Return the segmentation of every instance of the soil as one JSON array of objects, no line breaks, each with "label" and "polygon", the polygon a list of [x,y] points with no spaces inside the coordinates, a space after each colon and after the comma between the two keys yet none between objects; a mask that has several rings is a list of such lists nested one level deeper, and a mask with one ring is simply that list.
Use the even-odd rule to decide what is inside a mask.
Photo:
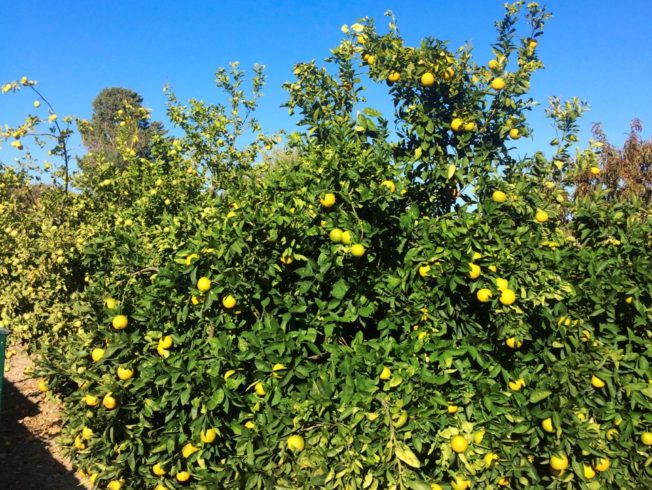
[{"label": "soil", "polygon": [[43,489],[60,490],[91,489],[90,485],[76,475],[69,461],[64,458],[57,443],[57,438],[61,429],[60,413],[55,400],[39,391],[37,387],[38,380],[28,375],[32,362],[24,349],[19,346],[12,346],[7,349],[7,353],[10,358],[5,360],[5,368],[3,393],[4,397],[2,409],[0,413],[0,490],[22,490]]}]

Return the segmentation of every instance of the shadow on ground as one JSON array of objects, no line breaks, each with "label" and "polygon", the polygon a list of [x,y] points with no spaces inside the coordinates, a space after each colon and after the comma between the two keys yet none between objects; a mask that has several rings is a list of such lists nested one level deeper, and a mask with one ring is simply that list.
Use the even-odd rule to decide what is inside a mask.
[{"label": "shadow on ground", "polygon": [[30,490],[34,489],[71,490],[84,488],[72,472],[55,459],[51,454],[50,446],[43,441],[44,434],[33,434],[20,422],[27,417],[33,417],[39,414],[39,407],[24,395],[10,382],[5,379],[4,384],[4,398],[2,410],[0,414],[0,490]]}]

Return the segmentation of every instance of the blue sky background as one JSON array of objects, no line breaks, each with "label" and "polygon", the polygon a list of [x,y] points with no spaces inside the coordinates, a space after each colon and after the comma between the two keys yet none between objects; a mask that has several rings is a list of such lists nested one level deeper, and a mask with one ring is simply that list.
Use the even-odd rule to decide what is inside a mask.
[{"label": "blue sky background", "polygon": [[[256,63],[266,64],[268,81],[258,117],[268,132],[292,128],[293,121],[281,107],[286,96],[280,85],[291,77],[293,63],[325,58],[342,37],[340,27],[365,16],[374,17],[382,33],[386,30],[385,10],[392,9],[407,43],[415,46],[424,35],[449,40],[452,49],[470,41],[480,64],[491,58],[490,45],[495,38],[494,21],[503,16],[502,0],[359,1],[355,2],[294,0],[195,1],[77,0],[3,0],[0,15],[0,84],[26,76],[39,81],[39,89],[50,99],[60,116],[71,114],[87,118],[91,113],[91,102],[102,88],[113,86],[127,87],[141,94],[154,119],[166,121],[163,86],[169,83],[182,101],[192,97],[214,102],[220,97],[213,84],[215,69],[237,59],[245,69]],[[547,68],[533,78],[533,96],[543,105],[533,114],[534,140],[522,142],[523,152],[544,149],[553,134],[542,113],[550,94],[566,98],[577,96],[590,103],[592,109],[582,121],[583,136],[588,137],[591,124],[601,121],[612,142],[622,144],[632,118],[642,118],[645,136],[652,135],[652,99],[650,84],[652,77],[652,0],[551,0],[543,3],[554,14],[537,49]],[[32,110],[32,95],[0,95],[0,123],[18,123]]]}]

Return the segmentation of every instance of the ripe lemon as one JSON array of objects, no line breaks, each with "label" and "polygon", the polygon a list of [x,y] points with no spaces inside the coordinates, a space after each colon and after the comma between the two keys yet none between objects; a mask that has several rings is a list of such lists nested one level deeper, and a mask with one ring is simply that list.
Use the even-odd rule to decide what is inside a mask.
[{"label": "ripe lemon", "polygon": [[463,453],[467,450],[468,446],[468,442],[463,436],[459,435],[452,437],[451,443],[451,447],[455,453]]},{"label": "ripe lemon", "polygon": [[200,301],[198,297],[194,295],[192,295],[191,298],[191,303],[194,305],[198,305]]},{"label": "ripe lemon", "polygon": [[497,289],[502,292],[503,291],[509,288],[509,284],[507,279],[501,278],[497,278],[495,282],[496,282]]},{"label": "ripe lemon", "polygon": [[592,374],[591,383],[594,388],[600,389],[603,388],[606,384],[603,380],[598,377]]},{"label": "ripe lemon", "polygon": [[485,302],[489,302],[492,296],[492,291],[486,288],[482,288],[477,291],[476,296],[478,300],[479,301],[485,303]]},{"label": "ripe lemon", "polygon": [[190,265],[195,261],[199,259],[199,255],[195,253],[192,253],[188,255],[185,260],[185,264],[189,266]]},{"label": "ripe lemon", "polygon": [[330,231],[329,236],[332,242],[337,243],[342,242],[343,232],[340,228],[335,228]]},{"label": "ripe lemon", "polygon": [[430,486],[430,490],[442,490],[444,489],[440,485],[436,483],[432,483]]},{"label": "ripe lemon", "polygon": [[533,50],[537,47],[538,43],[536,40],[532,39],[528,42],[528,48],[532,50]]},{"label": "ripe lemon", "polygon": [[105,350],[101,348],[94,348],[91,353],[91,357],[94,362],[96,362],[100,361],[103,357],[105,353]]},{"label": "ripe lemon", "polygon": [[91,428],[87,427],[83,427],[81,434],[81,436],[82,438],[87,440],[92,438],[93,434],[93,430]]},{"label": "ripe lemon", "polygon": [[476,279],[480,276],[481,272],[481,268],[477,264],[471,263],[468,264],[469,268],[468,277],[471,279]]},{"label": "ripe lemon", "polygon": [[382,380],[386,380],[390,379],[391,375],[391,369],[385,366],[382,370],[379,376],[379,379]]},{"label": "ripe lemon", "polygon": [[157,476],[162,476],[166,474],[167,472],[163,466],[159,463],[156,463],[152,468],[152,472]]},{"label": "ripe lemon", "polygon": [[222,303],[225,309],[232,309],[236,304],[237,302],[234,296],[233,296],[229,294],[222,299]]},{"label": "ripe lemon", "polygon": [[583,476],[588,480],[592,479],[596,476],[596,472],[595,471],[591,466],[583,464]]},{"label": "ripe lemon", "polygon": [[171,336],[167,335],[159,339],[158,346],[163,349],[169,349],[173,344],[173,340]]},{"label": "ripe lemon", "polygon": [[95,396],[91,395],[85,395],[84,400],[85,404],[92,407],[98,406],[99,402],[99,398]]},{"label": "ripe lemon", "polygon": [[118,367],[117,372],[117,374],[118,378],[124,381],[128,380],[132,378],[134,374],[133,370],[128,368]]},{"label": "ripe lemon", "polygon": [[257,395],[262,397],[263,396],[266,394],[265,388],[263,384],[264,383],[259,382],[257,383],[256,384],[254,390]]},{"label": "ripe lemon", "polygon": [[352,242],[352,237],[351,232],[347,230],[342,232],[341,240],[341,244],[342,243],[346,245],[350,245]]},{"label": "ripe lemon", "polygon": [[538,211],[537,209],[535,216],[535,220],[540,223],[544,223],[548,221],[549,217],[548,213],[545,211],[539,209]]},{"label": "ripe lemon", "polygon": [[606,439],[610,441],[618,437],[618,431],[617,429],[612,427],[606,431]]},{"label": "ripe lemon", "polygon": [[112,323],[113,327],[117,330],[121,330],[126,328],[128,325],[128,318],[124,315],[117,315],[113,318]]},{"label": "ripe lemon", "polygon": [[550,433],[554,433],[555,431],[551,418],[545,418],[541,423],[542,428],[545,432]]},{"label": "ripe lemon", "polygon": [[115,309],[116,305],[116,303],[115,299],[111,298],[106,298],[105,300],[105,304],[106,308],[110,310]]},{"label": "ripe lemon", "polygon": [[320,202],[324,208],[331,208],[336,202],[336,197],[334,193],[327,193],[323,196],[325,197],[320,198]]},{"label": "ripe lemon", "polygon": [[590,173],[595,176],[599,175],[601,173],[601,169],[600,168],[595,166],[591,166],[590,169]]},{"label": "ripe lemon", "polygon": [[196,287],[197,285],[197,289],[201,292],[207,292],[211,287],[211,281],[209,278],[205,277],[201,277],[198,281]]},{"label": "ripe lemon", "polygon": [[498,78],[493,79],[491,83],[491,86],[494,90],[499,91],[505,88],[506,84],[504,80],[500,77],[496,77]]},{"label": "ripe lemon", "polygon": [[510,485],[510,480],[506,478],[502,477],[504,478],[500,478],[497,483],[498,483],[499,486],[506,487]]},{"label": "ripe lemon", "polygon": [[191,443],[187,443],[182,449],[182,454],[184,458],[188,458],[193,454],[200,450]]},{"label": "ripe lemon", "polygon": [[38,390],[42,392],[47,392],[49,388],[48,387],[47,381],[44,379],[40,379],[38,382]]},{"label": "ripe lemon", "polygon": [[279,379],[282,377],[283,373],[280,372],[286,370],[286,366],[284,364],[278,363],[272,367],[272,374],[274,378]]},{"label": "ripe lemon", "polygon": [[250,420],[244,423],[244,427],[248,429],[253,430],[256,426],[254,422]]},{"label": "ripe lemon", "polygon": [[509,134],[510,138],[514,139],[518,139],[520,136],[520,132],[518,128],[512,128],[511,130],[510,128]]},{"label": "ripe lemon", "polygon": [[511,348],[512,349],[517,349],[521,347],[522,345],[522,341],[517,339],[513,337],[509,337],[511,338],[507,338],[505,342],[507,346]]},{"label": "ripe lemon", "polygon": [[113,397],[111,393],[106,394],[103,399],[103,404],[106,409],[108,410],[112,410],[116,408],[117,406],[117,400]]},{"label": "ripe lemon", "polygon": [[422,265],[424,266],[420,266],[418,272],[420,276],[420,277],[425,278],[429,275],[431,268],[431,266],[429,265]]},{"label": "ripe lemon", "polygon": [[449,414],[453,414],[457,412],[459,408],[457,405],[451,404],[447,406],[447,411]]},{"label": "ripe lemon", "polygon": [[647,432],[646,430],[641,436],[641,441],[644,445],[648,446],[652,446],[652,432]]},{"label": "ripe lemon", "polygon": [[568,468],[569,464],[568,457],[563,453],[559,453],[550,457],[550,467],[554,470],[559,471],[563,471]]},{"label": "ripe lemon", "polygon": [[524,379],[520,378],[514,381],[510,381],[508,384],[511,390],[515,392],[517,392],[521,390],[525,385]]},{"label": "ripe lemon", "polygon": [[631,296],[629,296],[625,298],[625,302],[628,304],[632,304],[633,302],[633,297]]},{"label": "ripe lemon", "polygon": [[610,466],[610,460],[607,458],[602,458],[598,460],[594,466],[594,470],[601,472],[604,472],[608,470]]},{"label": "ripe lemon", "polygon": [[475,130],[476,129],[476,125],[475,122],[471,121],[467,122],[466,122],[463,127],[465,131],[470,132]]},{"label": "ripe lemon", "polygon": [[423,74],[422,75],[420,79],[421,85],[428,87],[432,86],[435,82],[435,78],[433,74],[431,72],[427,72]]},{"label": "ripe lemon", "polygon": [[190,473],[186,471],[181,471],[176,473],[176,479],[180,482],[185,482],[189,480],[190,478]]},{"label": "ripe lemon", "polygon": [[292,256],[288,255],[287,255],[280,257],[280,262],[285,265],[290,265],[292,264],[294,260]]},{"label": "ripe lemon", "polygon": [[214,428],[210,428],[204,432],[203,429],[200,433],[200,438],[202,442],[211,444],[210,443],[214,442],[217,436],[217,432]]},{"label": "ripe lemon", "polygon": [[111,480],[107,485],[107,490],[119,490],[122,488],[123,484],[121,481],[115,480]]},{"label": "ripe lemon", "polygon": [[500,297],[499,296],[499,301],[504,305],[510,305],[514,303],[516,298],[515,292],[513,290],[509,289],[504,289],[506,290],[503,290]]},{"label": "ripe lemon", "polygon": [[396,186],[394,182],[390,180],[383,180],[385,181],[381,182],[381,185],[385,187],[389,190],[390,193],[394,193],[396,189]]},{"label": "ripe lemon", "polygon": [[390,71],[390,72],[388,75],[388,80],[390,83],[394,83],[400,80],[401,75],[400,74],[398,71]]},{"label": "ripe lemon", "polygon": [[460,118],[454,118],[451,122],[450,126],[453,131],[455,132],[459,131],[462,127],[464,123],[462,119]]},{"label": "ripe lemon", "polygon": [[162,484],[158,483],[154,488],[154,490],[169,490],[168,487]]},{"label": "ripe lemon", "polygon": [[365,253],[365,247],[361,244],[353,244],[351,248],[351,254],[355,257],[362,257]]},{"label": "ripe lemon", "polygon": [[496,70],[500,66],[497,60],[493,59],[488,62],[488,68],[492,70]]},{"label": "ripe lemon", "polygon": [[365,61],[370,65],[373,65],[375,62],[375,56],[370,54],[370,55],[367,56]]},{"label": "ripe lemon", "polygon": [[452,490],[465,490],[469,489],[470,485],[470,481],[466,480],[459,476],[456,476],[454,480],[451,481],[451,486]]},{"label": "ripe lemon", "polygon": [[499,457],[496,453],[490,452],[486,454],[485,455],[483,459],[484,459],[485,466],[488,468],[492,466],[495,463],[499,461]]},{"label": "ripe lemon", "polygon": [[482,441],[484,437],[485,433],[484,429],[480,429],[478,432],[474,433],[473,438],[473,442],[476,444],[480,444]]},{"label": "ripe lemon", "polygon": [[503,203],[507,200],[507,196],[503,191],[497,190],[493,192],[492,196],[492,200],[497,203]]},{"label": "ripe lemon", "polygon": [[288,449],[294,452],[300,452],[305,448],[305,443],[303,437],[299,435],[291,435],[287,441],[287,445]]}]

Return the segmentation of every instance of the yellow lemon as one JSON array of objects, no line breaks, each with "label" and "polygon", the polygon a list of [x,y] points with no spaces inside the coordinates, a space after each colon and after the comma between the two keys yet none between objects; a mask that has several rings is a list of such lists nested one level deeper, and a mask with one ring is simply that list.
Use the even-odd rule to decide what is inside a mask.
[{"label": "yellow lemon", "polygon": [[601,169],[600,168],[595,166],[591,166],[590,168],[590,172],[591,174],[596,176],[600,174],[601,173]]},{"label": "yellow lemon", "polygon": [[83,427],[81,434],[81,436],[82,438],[87,440],[93,437],[93,431],[91,428],[87,427]]},{"label": "yellow lemon", "polygon": [[115,409],[117,406],[117,400],[113,397],[111,393],[106,394],[103,399],[103,404],[106,409],[111,410]]},{"label": "yellow lemon", "polygon": [[157,476],[162,476],[166,474],[166,470],[165,469],[160,463],[156,463],[152,468],[152,472]]},{"label": "yellow lemon", "polygon": [[199,291],[202,292],[207,292],[211,287],[211,280],[207,277],[201,277],[198,281],[196,286]]},{"label": "yellow lemon", "polygon": [[451,404],[449,406],[448,404],[447,410],[449,414],[453,414],[457,412],[459,408],[457,405]]},{"label": "yellow lemon", "polygon": [[194,295],[192,295],[191,298],[191,303],[194,305],[198,305],[200,301],[198,297]]},{"label": "yellow lemon", "polygon": [[444,489],[440,485],[436,483],[432,483],[430,486],[430,490],[442,490]]},{"label": "yellow lemon", "polygon": [[43,379],[40,379],[38,382],[38,390],[41,392],[47,392],[49,388],[48,385],[47,380]]},{"label": "yellow lemon", "polygon": [[390,193],[394,193],[396,189],[396,186],[394,182],[390,180],[385,180],[380,184],[385,187],[389,190]]},{"label": "yellow lemon", "polygon": [[323,196],[325,197],[320,198],[320,202],[324,208],[331,208],[336,202],[336,197],[334,193],[327,193]]},{"label": "yellow lemon", "polygon": [[431,268],[431,266],[429,265],[422,265],[424,266],[420,266],[418,272],[420,276],[420,277],[425,278],[429,275]]},{"label": "yellow lemon", "polygon": [[507,346],[511,348],[512,349],[517,349],[521,347],[523,342],[513,337],[509,337],[511,338],[507,338],[505,342]]},{"label": "yellow lemon", "polygon": [[535,216],[535,220],[540,223],[544,223],[548,221],[549,217],[548,213],[545,211],[539,209],[539,210],[536,211]]},{"label": "yellow lemon", "polygon": [[202,430],[200,433],[200,438],[202,442],[211,444],[210,443],[214,442],[217,436],[217,432],[214,428],[210,428],[205,431]]},{"label": "yellow lemon", "polygon": [[607,458],[602,458],[598,460],[594,466],[594,470],[601,472],[604,472],[608,470],[610,466],[610,460]]},{"label": "yellow lemon", "polygon": [[631,296],[629,296],[625,298],[625,302],[628,304],[632,304],[633,300],[633,297]]},{"label": "yellow lemon", "polygon": [[520,132],[518,128],[512,128],[511,130],[510,128],[509,134],[510,138],[514,139],[518,139],[520,136]]},{"label": "yellow lemon", "polygon": [[598,377],[592,374],[591,383],[594,388],[600,389],[603,388],[606,384],[603,380]]},{"label": "yellow lemon", "polygon": [[618,437],[618,431],[617,429],[612,427],[606,431],[606,439],[610,441]]},{"label": "yellow lemon", "polygon": [[511,390],[515,392],[517,392],[521,390],[525,385],[524,379],[520,378],[514,381],[510,381],[508,384]]},{"label": "yellow lemon", "polygon": [[199,255],[195,253],[191,253],[186,257],[185,262],[186,265],[190,265],[195,261],[199,259]]},{"label": "yellow lemon", "polygon": [[435,82],[435,78],[434,76],[431,72],[427,72],[421,75],[420,81],[423,86],[428,87],[432,86]]},{"label": "yellow lemon", "polygon": [[451,486],[452,490],[465,490],[469,489],[470,485],[470,481],[463,479],[462,477],[456,476],[454,480],[451,481]]},{"label": "yellow lemon", "polygon": [[463,436],[459,435],[452,437],[451,443],[451,447],[455,453],[463,453],[467,450],[468,446],[468,442]]},{"label": "yellow lemon", "polygon": [[497,203],[503,203],[507,200],[507,196],[503,191],[497,190],[492,193],[492,200]]},{"label": "yellow lemon", "polygon": [[365,247],[361,244],[353,244],[351,248],[351,254],[355,257],[362,257],[365,253]]},{"label": "yellow lemon", "polygon": [[105,350],[101,348],[96,348],[92,350],[91,354],[91,358],[92,358],[94,362],[96,362],[100,361],[103,357],[105,353]]},{"label": "yellow lemon", "polygon": [[265,395],[266,393],[263,383],[260,382],[256,383],[256,384],[254,389],[256,394],[261,397]]},{"label": "yellow lemon", "polygon": [[236,301],[235,297],[231,295],[227,295],[222,299],[222,303],[225,309],[231,309],[236,305]]},{"label": "yellow lemon", "polygon": [[193,443],[187,443],[182,449],[182,454],[184,458],[188,458],[193,454],[200,450],[196,447],[191,444]]},{"label": "yellow lemon", "polygon": [[111,298],[106,298],[105,300],[105,304],[106,308],[110,310],[115,309],[116,305],[116,303],[115,299]]},{"label": "yellow lemon", "polygon": [[290,265],[292,264],[294,260],[292,256],[290,255],[285,255],[280,258],[280,262],[284,264],[285,265]]},{"label": "yellow lemon", "polygon": [[652,446],[652,432],[647,432],[646,430],[641,436],[641,441],[644,445],[648,446]]},{"label": "yellow lemon", "polygon": [[555,432],[551,418],[545,418],[541,423],[542,429],[546,432],[551,433]]},{"label": "yellow lemon", "polygon": [[532,39],[528,41],[528,47],[530,50],[534,50],[538,45],[538,43],[536,40]]},{"label": "yellow lemon", "polygon": [[246,421],[244,425],[245,428],[252,430],[256,427],[255,423],[253,421],[249,420],[250,421]]},{"label": "yellow lemon", "polygon": [[176,473],[176,479],[180,482],[185,482],[189,480],[190,478],[190,473],[186,471],[181,471]]},{"label": "yellow lemon", "polygon": [[503,78],[499,77],[496,78],[491,81],[491,86],[494,90],[499,91],[505,88],[506,84]]},{"label": "yellow lemon", "polygon": [[473,442],[476,444],[480,444],[482,441],[484,437],[485,433],[484,429],[481,429],[473,435]]},{"label": "yellow lemon", "polygon": [[382,370],[379,376],[379,379],[382,380],[388,380],[391,376],[391,369],[385,366]]},{"label": "yellow lemon", "polygon": [[504,289],[506,290],[503,290],[500,297],[499,296],[499,301],[504,305],[510,305],[514,303],[516,298],[515,292],[513,290],[509,289]]},{"label": "yellow lemon", "polygon": [[121,481],[115,480],[111,480],[107,485],[107,490],[119,490],[122,488],[123,484]]},{"label": "yellow lemon", "polygon": [[492,70],[496,70],[500,66],[497,60],[493,59],[488,62],[488,68]]},{"label": "yellow lemon", "polygon": [[475,122],[469,121],[470,122],[466,122],[463,126],[465,131],[470,132],[475,130],[476,126]]},{"label": "yellow lemon", "polygon": [[133,370],[128,368],[118,367],[117,372],[117,374],[118,378],[124,381],[128,380],[133,377],[134,373],[134,371]]},{"label": "yellow lemon", "polygon": [[158,343],[158,346],[163,349],[168,349],[173,345],[173,341],[172,336],[168,335],[161,338]]},{"label": "yellow lemon", "polygon": [[559,471],[563,471],[568,468],[569,464],[568,457],[564,453],[561,453],[550,456],[550,467],[554,470]]},{"label": "yellow lemon", "polygon": [[591,466],[583,464],[583,475],[586,479],[590,480],[596,476],[596,472],[595,471]]},{"label": "yellow lemon", "polygon": [[390,83],[394,83],[400,80],[401,75],[400,74],[398,71],[390,71],[387,78]]},{"label": "yellow lemon", "polygon": [[352,237],[351,232],[347,230],[348,231],[343,231],[341,237],[341,242],[346,245],[350,245],[352,242]]},{"label": "yellow lemon", "polygon": [[99,398],[95,396],[91,395],[85,395],[84,400],[85,404],[92,407],[98,406],[99,402]]},{"label": "yellow lemon", "polygon": [[286,370],[286,366],[284,364],[278,363],[272,367],[272,373],[275,378],[280,379],[282,376],[281,370],[282,371]]},{"label": "yellow lemon", "polygon": [[492,296],[492,291],[486,288],[482,288],[477,291],[476,296],[478,300],[479,301],[484,303],[485,302],[489,302]]},{"label": "yellow lemon", "polygon": [[453,131],[456,132],[460,130],[460,128],[462,128],[464,122],[463,121],[461,118],[454,118],[451,122],[450,126]]},{"label": "yellow lemon", "polygon": [[340,228],[335,228],[330,231],[329,236],[332,242],[337,243],[342,242],[343,232]]},{"label": "yellow lemon", "polygon": [[303,450],[305,446],[305,443],[303,437],[299,435],[291,435],[287,440],[287,445],[288,449],[294,452],[299,452]]},{"label": "yellow lemon", "polygon": [[127,327],[128,325],[128,318],[124,315],[117,315],[113,318],[112,323],[113,327],[117,330],[121,330]]},{"label": "yellow lemon", "polygon": [[471,279],[476,279],[480,276],[481,272],[481,268],[477,264],[471,263],[468,264],[469,268],[468,277]]},{"label": "yellow lemon", "polygon": [[486,453],[483,459],[486,467],[488,468],[492,466],[495,463],[499,461],[499,458],[497,454],[492,452]]},{"label": "yellow lemon", "polygon": [[498,483],[499,486],[506,487],[510,485],[510,480],[504,477],[502,478],[500,478],[497,483]]}]

